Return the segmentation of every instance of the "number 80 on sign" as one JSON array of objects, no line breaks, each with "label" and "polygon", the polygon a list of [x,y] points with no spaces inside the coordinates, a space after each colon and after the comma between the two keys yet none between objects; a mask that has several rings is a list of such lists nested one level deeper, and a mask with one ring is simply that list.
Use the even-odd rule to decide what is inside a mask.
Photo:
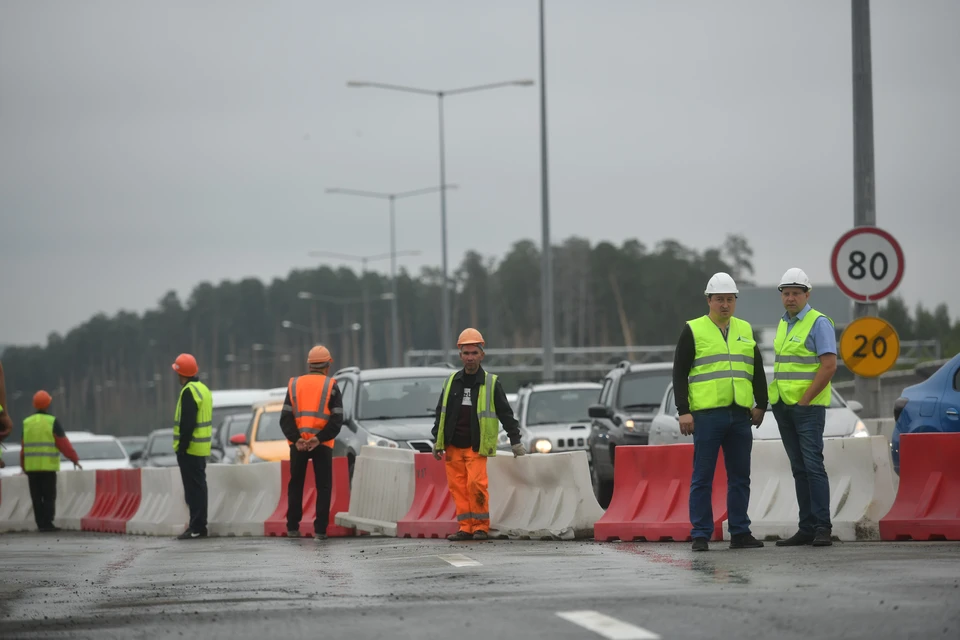
[{"label": "number 80 on sign", "polygon": [[896,239],[886,231],[875,227],[857,227],[844,234],[834,246],[831,257],[831,267],[833,278],[838,287],[849,297],[859,302],[873,302],[881,300],[891,294],[902,280],[904,267],[904,258],[902,250]]},{"label": "number 80 on sign", "polygon": [[873,317],[864,317],[856,320],[847,327],[841,336],[839,350],[844,363],[851,372],[862,377],[878,377],[894,366],[900,354],[900,344],[898,335],[892,325],[881,318]]}]

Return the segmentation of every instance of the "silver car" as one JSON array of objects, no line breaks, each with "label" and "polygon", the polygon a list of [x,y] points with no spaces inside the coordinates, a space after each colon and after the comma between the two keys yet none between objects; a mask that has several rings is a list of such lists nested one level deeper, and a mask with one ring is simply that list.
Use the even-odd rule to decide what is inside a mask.
[{"label": "silver car", "polygon": [[[826,411],[826,420],[824,432],[824,438],[859,437],[870,437],[870,432],[856,414],[862,410],[861,402],[853,401],[846,402],[835,389],[833,390],[830,404]],[[674,400],[673,385],[668,386],[659,410],[651,423],[649,444],[662,444],[693,443],[693,435],[685,436],[680,433],[677,411]],[[780,440],[779,430],[771,409],[768,405],[765,417],[759,428],[751,428],[755,440]],[[767,379],[772,380],[773,368],[765,368]]]},{"label": "silver car", "polygon": [[[590,431],[589,406],[597,402],[601,388],[600,383],[586,382],[533,384],[519,389],[515,414],[520,424],[522,443],[529,452],[542,454],[576,450],[587,450],[587,441]],[[508,436],[501,426],[497,449],[506,450],[510,448]]]}]

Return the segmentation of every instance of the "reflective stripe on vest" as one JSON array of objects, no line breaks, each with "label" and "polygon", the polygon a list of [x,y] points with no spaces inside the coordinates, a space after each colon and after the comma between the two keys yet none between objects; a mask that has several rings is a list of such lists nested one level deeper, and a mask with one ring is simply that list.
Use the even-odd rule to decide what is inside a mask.
[{"label": "reflective stripe on vest", "polygon": [[[291,378],[288,384],[288,392],[292,405],[284,405],[292,412],[299,432],[302,439],[309,439],[318,434],[326,427],[333,412],[330,408],[331,391],[336,382],[334,378],[319,374],[309,374],[309,375]],[[320,443],[330,448],[334,447],[334,440],[330,439]],[[335,413],[343,413],[341,409]]]},{"label": "reflective stripe on vest", "polygon": [[754,370],[755,343],[751,326],[748,322],[735,318],[731,318],[726,340],[719,328],[707,315],[688,322],[695,341],[695,355],[688,377],[689,386],[688,397],[691,411],[695,411],[726,407],[736,404],[745,408],[752,408],[754,404],[752,381]]},{"label": "reflective stripe on vest", "polygon": [[[798,321],[788,333],[788,323],[781,318],[774,342],[775,357],[773,378],[769,385],[769,400],[771,405],[779,401],[789,405],[796,405],[813,382],[820,367],[820,360],[816,353],[807,349],[806,342],[818,318],[824,316],[833,324],[833,320],[816,310],[810,309],[802,320]],[[811,401],[811,405],[829,406],[833,387],[829,384]]]},{"label": "reflective stripe on vest", "polygon": [[212,446],[212,413],[213,409],[212,394],[208,388],[203,383],[196,381],[190,381],[185,384],[179,396],[175,414],[173,448],[176,453],[179,447],[181,404],[184,393],[190,393],[195,401],[197,408],[196,424],[186,454],[197,456],[206,457],[210,455]]},{"label": "reflective stripe on vest", "polygon": [[60,453],[56,446],[54,431],[55,417],[49,414],[37,413],[26,418],[23,423],[23,440],[24,472],[31,472],[48,471],[56,472],[60,470]]},{"label": "reflective stripe on vest", "polygon": [[[480,455],[484,457],[495,457],[500,423],[496,414],[495,397],[495,389],[498,376],[485,371],[484,381],[479,387],[475,406],[480,430]],[[440,418],[436,446],[437,450],[445,448],[445,426],[449,394],[456,372],[447,379],[444,385],[440,413]]]}]

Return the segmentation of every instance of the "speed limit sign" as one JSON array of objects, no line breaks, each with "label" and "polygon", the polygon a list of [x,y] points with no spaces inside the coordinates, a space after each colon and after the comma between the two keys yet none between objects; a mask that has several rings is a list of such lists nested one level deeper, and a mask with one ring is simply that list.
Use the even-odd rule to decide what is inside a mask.
[{"label": "speed limit sign", "polygon": [[831,267],[833,278],[838,287],[849,297],[860,302],[873,302],[885,298],[894,291],[902,279],[904,267],[904,257],[900,245],[892,235],[881,229],[874,227],[857,227],[846,233],[838,240],[833,249],[831,257]]}]

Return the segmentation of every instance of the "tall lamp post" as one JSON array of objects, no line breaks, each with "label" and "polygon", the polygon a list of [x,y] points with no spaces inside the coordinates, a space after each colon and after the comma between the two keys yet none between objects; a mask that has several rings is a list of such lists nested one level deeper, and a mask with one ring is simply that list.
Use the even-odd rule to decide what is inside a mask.
[{"label": "tall lamp post", "polygon": [[440,193],[441,207],[442,261],[441,338],[444,355],[443,361],[448,361],[447,355],[451,342],[451,315],[448,270],[448,251],[447,228],[444,116],[444,97],[514,86],[532,86],[535,81],[528,79],[521,79],[447,90],[438,90],[366,81],[351,81],[346,84],[351,88],[375,88],[437,97],[438,102],[439,132]]}]

